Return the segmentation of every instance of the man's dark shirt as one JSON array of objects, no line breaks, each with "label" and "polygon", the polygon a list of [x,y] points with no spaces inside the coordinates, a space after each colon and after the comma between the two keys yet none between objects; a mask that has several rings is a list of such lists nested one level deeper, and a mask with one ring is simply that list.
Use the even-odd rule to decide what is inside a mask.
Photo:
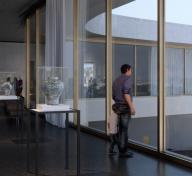
[{"label": "man's dark shirt", "polygon": [[127,103],[124,97],[124,94],[129,94],[131,97],[131,101],[132,99],[132,79],[131,77],[124,74],[123,74],[117,78],[113,83],[112,91],[114,92],[112,92],[113,100],[114,100],[116,104],[127,104]]}]

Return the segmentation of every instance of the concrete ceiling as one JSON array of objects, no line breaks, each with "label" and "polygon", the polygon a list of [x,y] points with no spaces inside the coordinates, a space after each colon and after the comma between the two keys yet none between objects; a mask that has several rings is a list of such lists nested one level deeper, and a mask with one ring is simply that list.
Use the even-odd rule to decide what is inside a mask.
[{"label": "concrete ceiling", "polygon": [[[0,0],[0,25],[1,23],[0,32],[0,42],[24,42],[24,23],[23,25],[22,20],[19,16],[24,11],[34,3],[43,0]],[[98,3],[98,0],[92,0],[91,3],[92,7],[89,7],[89,3],[88,6],[91,10],[90,17],[89,15],[88,19],[92,18],[100,13],[104,11],[102,3]],[[117,7],[121,5],[129,2],[134,0],[113,0],[113,7]]]},{"label": "concrete ceiling", "polygon": [[0,42],[23,42],[24,40],[24,26],[20,17],[19,16],[22,12],[22,11],[27,9],[35,0],[0,0]]}]

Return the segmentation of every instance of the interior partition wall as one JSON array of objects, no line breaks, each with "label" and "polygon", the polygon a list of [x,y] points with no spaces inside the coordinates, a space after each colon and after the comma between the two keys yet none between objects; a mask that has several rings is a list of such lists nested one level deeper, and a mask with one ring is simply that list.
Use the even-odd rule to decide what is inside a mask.
[{"label": "interior partition wall", "polygon": [[[106,128],[108,119],[110,115],[112,99],[111,92],[111,86],[112,82],[120,73],[120,66],[125,63],[132,65],[133,71],[133,97],[136,108],[136,114],[132,119],[129,130],[129,136],[130,142],[135,146],[139,146],[144,150],[155,150],[161,156],[175,160],[191,167],[190,119],[191,119],[190,105],[191,97],[191,66],[192,48],[190,35],[191,29],[191,24],[185,21],[190,13],[187,7],[190,7],[190,2],[186,0],[186,3],[178,2],[177,7],[183,10],[183,14],[178,13],[171,7],[176,1],[166,0],[139,0],[135,1],[129,0],[116,1],[108,0],[79,0],[67,1],[64,3],[68,3],[66,11],[71,16],[70,20],[66,20],[66,31],[61,34],[65,36],[65,65],[70,68],[71,81],[68,82],[69,88],[68,101],[74,108],[80,108],[82,118],[81,125],[89,129],[106,134]],[[29,37],[27,43],[28,48],[27,52],[29,57]],[[143,7],[148,3],[148,8],[147,12]],[[34,39],[31,35],[31,44]],[[29,23],[27,23],[28,29],[29,34]],[[32,26],[33,21],[29,21]],[[45,34],[45,44],[47,36]],[[166,21],[165,18],[165,9],[166,11]],[[28,84],[30,84],[28,76]]]}]

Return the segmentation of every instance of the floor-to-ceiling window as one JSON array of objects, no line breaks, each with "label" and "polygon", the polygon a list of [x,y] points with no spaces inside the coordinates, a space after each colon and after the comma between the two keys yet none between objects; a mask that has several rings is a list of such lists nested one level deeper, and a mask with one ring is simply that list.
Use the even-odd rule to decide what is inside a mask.
[{"label": "floor-to-ceiling window", "polygon": [[[46,21],[46,9],[44,6],[43,8],[39,9],[39,25],[38,23],[39,27],[39,58],[38,67],[39,67],[37,71],[39,71],[36,73],[40,75],[37,76],[37,79],[40,79],[35,81],[40,81],[41,76],[40,67],[46,66],[45,65],[45,47],[46,37],[45,33]],[[42,83],[39,83],[39,86],[37,88],[37,92],[38,96],[36,95],[37,99],[38,97],[39,99],[37,103],[43,103],[45,101],[45,97],[43,91],[42,93],[40,86],[41,88]]]},{"label": "floor-to-ceiling window", "polygon": [[30,87],[30,96],[29,94],[30,100],[30,107],[33,107],[34,109],[36,102],[36,16],[34,13],[30,18],[30,60],[29,64],[30,80],[29,79]]},{"label": "floor-to-ceiling window", "polygon": [[[114,1],[113,3],[112,18],[113,51],[113,80],[118,77],[121,73],[120,68],[122,64],[130,64],[133,69],[133,99],[135,105],[136,111],[136,115],[132,117],[132,120],[129,127],[129,139],[134,142],[144,144],[151,147],[157,147],[157,79],[157,0],[144,1],[142,0],[138,0],[136,1],[131,1],[119,7],[118,3]],[[147,12],[143,7],[147,5]]]},{"label": "floor-to-ceiling window", "polygon": [[[157,101],[159,97],[158,92],[157,66],[158,62],[157,55],[158,48],[157,43],[157,0],[138,0],[132,1],[128,0],[123,2],[117,1],[113,1],[112,19],[112,52],[113,56],[112,61],[113,70],[112,81],[120,74],[120,66],[125,63],[132,65],[133,71],[133,98],[136,109],[136,115],[132,119],[129,130],[129,138],[132,142],[155,148],[157,147]],[[69,78],[65,85],[66,91],[65,99],[72,107],[73,101],[73,82],[75,70],[73,70],[73,52],[78,54],[78,79],[79,85],[74,89],[79,91],[79,107],[81,111],[81,124],[90,128],[104,132],[106,124],[106,65],[106,18],[105,14],[107,1],[101,0],[79,0],[79,12],[77,16],[78,24],[78,49],[73,50],[73,11],[72,9],[73,1],[66,0],[66,12],[65,29],[63,32],[65,38],[64,47],[64,64],[67,69],[65,75]],[[165,71],[165,100],[163,100],[165,107],[165,145],[166,151],[175,155],[182,154],[179,156],[191,156],[190,127],[191,121],[191,110],[190,110],[192,90],[192,70],[191,72],[192,60],[191,34],[190,14],[188,8],[191,4],[189,0],[185,0],[181,2],[177,2],[175,8],[172,8],[173,0],[166,0],[166,20],[165,35],[166,43],[164,69]],[[34,20],[31,16],[31,28],[34,28]],[[31,53],[35,54],[35,46],[31,49]],[[31,56],[31,68],[33,65],[33,56]],[[183,11],[183,13],[178,13],[178,7]],[[31,78],[31,86],[34,86],[32,76]],[[148,11],[142,7],[147,6]]]},{"label": "floor-to-ceiling window", "polygon": [[[73,63],[74,65],[73,58],[73,51],[74,53],[73,46],[74,42],[73,33],[74,26],[73,25],[73,1],[71,0],[65,0],[65,17],[66,23],[65,21],[64,38],[65,38],[64,43],[64,56],[63,61],[64,59],[64,64],[63,64],[66,69],[64,69],[64,77],[67,77],[67,82],[63,84],[65,84],[65,89],[66,89],[64,97],[64,103],[68,104],[71,107],[73,107],[73,93],[74,85],[73,87],[74,74]],[[70,121],[73,121],[72,114],[70,116]]]},{"label": "floor-to-ceiling window", "polygon": [[[121,65],[126,63],[131,65],[133,68],[133,79],[135,76],[134,68],[135,62],[135,46],[133,45],[127,44],[123,44],[119,43],[119,44],[114,43],[113,46],[113,76],[113,80],[119,76],[120,74],[120,69]],[[133,82],[133,87],[132,85],[133,91],[133,95],[135,95],[135,82]]]},{"label": "floor-to-ceiling window", "polygon": [[192,68],[191,70],[192,66],[192,48],[186,48],[185,51],[185,76],[184,81],[185,79],[184,89],[185,87],[184,92],[187,97],[188,96],[192,96]]},{"label": "floor-to-ceiling window", "polygon": [[45,64],[45,46],[46,38],[45,34],[46,22],[46,10],[45,6],[42,8],[38,10],[40,10],[39,17],[39,29],[40,33],[39,36],[40,40],[39,38],[40,46],[40,61],[39,65],[42,66],[46,65]]},{"label": "floor-to-ceiling window", "polygon": [[79,46],[79,57],[78,55],[79,63],[79,105],[81,112],[81,124],[88,127],[103,131],[105,130],[105,99],[106,95],[105,90],[105,83],[106,73],[105,69],[106,65],[105,64],[106,60],[105,49],[105,25],[106,21],[105,18],[105,14],[106,2],[102,0],[79,0]]},{"label": "floor-to-ceiling window", "polygon": [[192,100],[191,92],[192,74],[191,70],[192,64],[192,57],[191,53],[192,41],[191,35],[192,37],[191,7],[192,3],[190,0],[176,1],[170,0],[166,0],[166,13],[165,40],[166,40],[165,61],[165,114],[166,144],[165,142],[166,151],[175,155],[182,157],[192,157],[191,127],[192,121],[192,112],[191,108]]}]

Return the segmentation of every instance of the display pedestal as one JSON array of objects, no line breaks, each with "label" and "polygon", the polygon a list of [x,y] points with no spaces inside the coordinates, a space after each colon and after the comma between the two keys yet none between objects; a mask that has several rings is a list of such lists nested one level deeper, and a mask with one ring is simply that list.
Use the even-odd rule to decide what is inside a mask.
[{"label": "display pedestal", "polygon": [[63,104],[55,105],[40,104],[37,104],[36,110],[41,111],[57,111],[70,110],[70,106],[68,105]]},{"label": "display pedestal", "polygon": [[7,95],[0,95],[0,102],[2,100],[6,100],[4,101],[9,100],[18,100],[18,97],[13,95],[5,96]]},{"label": "display pedestal", "polygon": [[[52,107],[47,110],[33,109],[29,109],[30,112],[35,113],[35,122],[36,120],[35,127],[35,175],[38,175],[39,171],[38,166],[38,152],[39,134],[39,115],[42,114],[58,113],[62,113],[66,115],[65,124],[65,161],[66,159],[65,165],[65,169],[68,170],[69,168],[69,145],[68,147],[69,141],[69,136],[68,132],[69,122],[69,114],[72,113],[76,113],[77,117],[77,176],[80,176],[80,110],[75,109],[71,109],[65,110],[64,109],[60,110],[57,109],[57,110]],[[28,129],[27,152],[27,169],[29,173],[30,171],[30,152],[31,134],[31,114],[28,120]],[[47,106],[46,104],[45,108]],[[59,116],[58,117],[59,119]]]}]

